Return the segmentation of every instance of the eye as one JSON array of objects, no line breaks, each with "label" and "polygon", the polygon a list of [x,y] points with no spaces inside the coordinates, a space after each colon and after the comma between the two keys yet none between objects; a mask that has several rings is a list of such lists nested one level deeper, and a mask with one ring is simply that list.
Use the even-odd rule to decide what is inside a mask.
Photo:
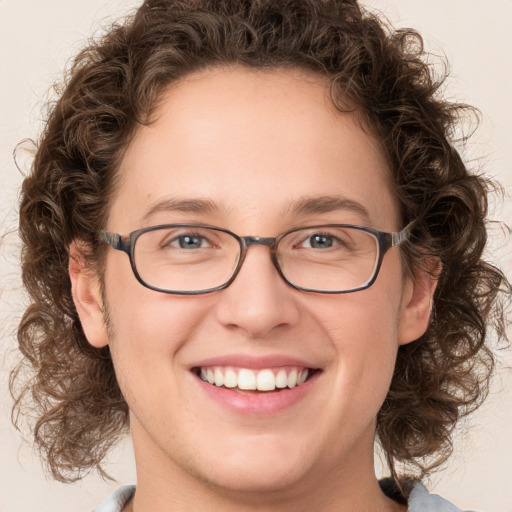
[{"label": "eye", "polygon": [[326,249],[340,244],[340,240],[336,237],[330,234],[326,233],[314,233],[305,239],[302,243],[302,247],[316,249]]},{"label": "eye", "polygon": [[164,243],[163,242],[162,247],[169,247],[179,249],[189,250],[207,248],[212,246],[211,242],[204,236],[198,234],[190,233],[182,234],[169,239]]}]

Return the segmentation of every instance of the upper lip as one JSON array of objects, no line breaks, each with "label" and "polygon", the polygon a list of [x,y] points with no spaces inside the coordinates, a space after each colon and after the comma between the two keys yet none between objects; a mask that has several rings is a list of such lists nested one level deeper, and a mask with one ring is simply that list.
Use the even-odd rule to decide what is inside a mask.
[{"label": "upper lip", "polygon": [[232,354],[213,357],[198,361],[191,365],[190,368],[217,366],[230,366],[257,370],[266,368],[290,366],[317,369],[317,366],[303,359],[284,355],[251,356],[246,354]]}]

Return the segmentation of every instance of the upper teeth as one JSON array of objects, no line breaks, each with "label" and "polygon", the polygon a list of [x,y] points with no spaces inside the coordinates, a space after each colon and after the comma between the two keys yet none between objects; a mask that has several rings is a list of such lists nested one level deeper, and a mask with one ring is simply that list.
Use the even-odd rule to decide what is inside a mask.
[{"label": "upper teeth", "polygon": [[200,369],[200,376],[202,380],[217,386],[223,386],[229,388],[233,388],[237,387],[243,390],[248,390],[271,391],[276,389],[293,388],[305,382],[309,373],[308,369],[300,368],[283,368],[275,370],[269,369],[251,370],[253,369],[214,366]]}]

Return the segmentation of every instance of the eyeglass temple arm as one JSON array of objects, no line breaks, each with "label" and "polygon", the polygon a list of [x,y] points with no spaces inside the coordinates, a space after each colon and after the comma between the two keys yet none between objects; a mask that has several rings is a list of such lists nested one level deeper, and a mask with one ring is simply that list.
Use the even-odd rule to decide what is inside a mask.
[{"label": "eyeglass temple arm", "polygon": [[122,251],[126,251],[126,245],[123,240],[120,234],[111,233],[106,231],[101,230],[100,233],[100,240],[110,245],[113,249]]},{"label": "eyeglass temple arm", "polygon": [[414,222],[411,222],[400,231],[398,232],[391,233],[391,245],[394,246],[398,245],[403,242],[409,239],[410,234],[413,223]]}]

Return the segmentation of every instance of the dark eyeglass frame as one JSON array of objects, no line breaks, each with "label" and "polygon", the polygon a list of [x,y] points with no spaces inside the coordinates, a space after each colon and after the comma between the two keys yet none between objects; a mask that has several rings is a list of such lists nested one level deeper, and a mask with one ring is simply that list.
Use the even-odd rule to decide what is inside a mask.
[{"label": "dark eyeglass frame", "polygon": [[[293,228],[275,237],[239,236],[229,230],[209,225],[189,223],[175,223],[158,225],[135,230],[126,236],[102,230],[99,234],[100,241],[104,242],[116,250],[124,252],[129,256],[132,271],[139,282],[145,287],[158,292],[180,295],[200,295],[219,291],[228,287],[236,278],[242,267],[248,248],[253,245],[263,245],[269,247],[271,260],[282,279],[293,288],[301,291],[325,294],[338,294],[351,293],[369,288],[377,279],[384,255],[390,248],[398,245],[409,239],[411,223],[398,232],[385,232],[372,228],[357,225],[345,224],[325,224]],[[219,286],[203,290],[186,291],[162,289],[146,283],[141,277],[136,267],[134,251],[136,241],[144,233],[161,229],[182,227],[201,228],[217,231],[230,235],[237,241],[240,247],[239,259],[235,269],[229,280]],[[318,290],[310,288],[301,287],[288,280],[284,275],[277,260],[277,250],[279,243],[285,236],[298,231],[309,229],[334,228],[333,227],[354,229],[366,232],[376,237],[378,245],[378,256],[372,277],[362,286],[346,290]]]}]

